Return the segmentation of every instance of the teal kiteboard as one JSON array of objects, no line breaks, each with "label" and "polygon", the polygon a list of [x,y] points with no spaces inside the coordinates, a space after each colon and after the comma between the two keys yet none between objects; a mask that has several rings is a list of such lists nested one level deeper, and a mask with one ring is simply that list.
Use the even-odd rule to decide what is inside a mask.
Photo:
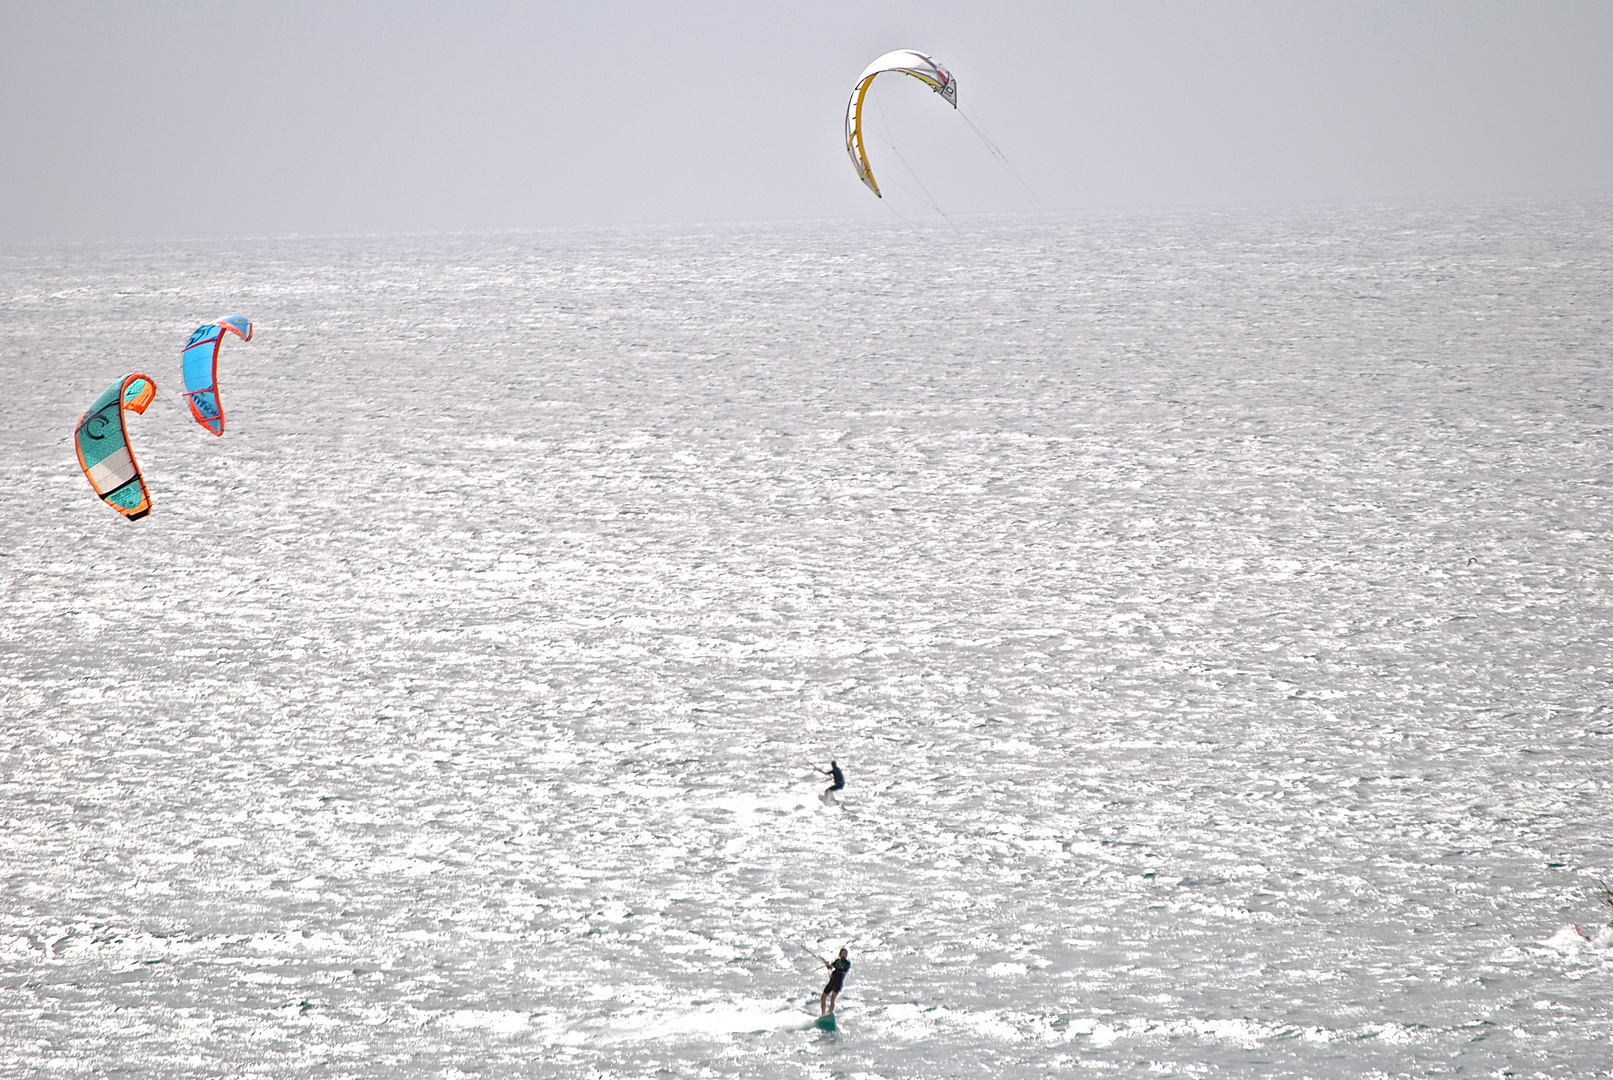
[{"label": "teal kiteboard", "polygon": [[826,1031],[835,1031],[837,1028],[835,1016],[832,1012],[820,1016],[815,1020],[815,1025],[818,1029]]}]

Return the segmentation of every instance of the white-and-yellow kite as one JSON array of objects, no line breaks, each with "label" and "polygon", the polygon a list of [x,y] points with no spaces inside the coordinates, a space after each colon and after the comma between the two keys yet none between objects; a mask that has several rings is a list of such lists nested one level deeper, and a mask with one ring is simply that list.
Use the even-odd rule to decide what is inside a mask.
[{"label": "white-and-yellow kite", "polygon": [[937,60],[916,51],[903,49],[886,53],[872,62],[860,76],[848,102],[845,124],[846,148],[859,178],[879,197],[883,197],[871,171],[864,144],[862,121],[863,104],[870,85],[878,75],[888,72],[900,72],[918,79],[928,85],[956,109],[957,84],[955,79]]}]

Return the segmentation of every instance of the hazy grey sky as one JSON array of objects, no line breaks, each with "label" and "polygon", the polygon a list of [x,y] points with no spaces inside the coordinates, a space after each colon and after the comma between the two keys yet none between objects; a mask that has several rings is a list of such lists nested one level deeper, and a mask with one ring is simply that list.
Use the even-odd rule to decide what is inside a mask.
[{"label": "hazy grey sky", "polygon": [[[857,181],[841,147],[842,108],[856,75],[878,53],[903,46],[934,54],[959,78],[960,102],[981,120],[1047,208],[1416,198],[1567,191],[1613,193],[1613,3],[1279,3],[749,2],[365,3],[242,0],[236,3],[56,3],[0,2],[0,236],[174,235],[368,231],[888,214]],[[1016,211],[1035,207],[960,118],[915,81],[888,77],[877,84],[869,153],[897,208],[923,209],[909,167],[947,212]]]}]

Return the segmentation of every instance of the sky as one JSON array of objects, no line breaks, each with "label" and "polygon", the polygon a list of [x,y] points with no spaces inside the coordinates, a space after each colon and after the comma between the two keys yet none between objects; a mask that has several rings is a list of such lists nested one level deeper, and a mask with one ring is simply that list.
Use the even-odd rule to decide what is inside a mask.
[{"label": "sky", "polygon": [[[305,234],[983,213],[1309,202],[1379,202],[1540,194],[1613,194],[1613,3],[1261,2],[746,2],[379,3],[295,0],[142,4],[10,0],[0,5],[0,238]],[[915,80],[886,75],[871,93],[868,149],[888,207],[859,184],[843,149],[844,105],[860,70],[879,53],[909,47],[935,56],[957,76],[961,109],[1008,159],[1004,168],[966,120]]]}]

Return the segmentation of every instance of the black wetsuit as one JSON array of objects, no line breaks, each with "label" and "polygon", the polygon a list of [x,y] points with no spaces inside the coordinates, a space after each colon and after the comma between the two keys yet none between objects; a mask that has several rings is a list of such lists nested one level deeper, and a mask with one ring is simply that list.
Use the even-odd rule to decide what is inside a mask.
[{"label": "black wetsuit", "polygon": [[837,993],[841,991],[844,979],[851,966],[850,960],[842,957],[834,960],[831,965],[831,973],[829,981],[825,988],[823,993]]},{"label": "black wetsuit", "polygon": [[845,786],[845,779],[842,771],[837,764],[832,763],[830,775],[832,779],[832,783],[829,790],[842,790]]}]

